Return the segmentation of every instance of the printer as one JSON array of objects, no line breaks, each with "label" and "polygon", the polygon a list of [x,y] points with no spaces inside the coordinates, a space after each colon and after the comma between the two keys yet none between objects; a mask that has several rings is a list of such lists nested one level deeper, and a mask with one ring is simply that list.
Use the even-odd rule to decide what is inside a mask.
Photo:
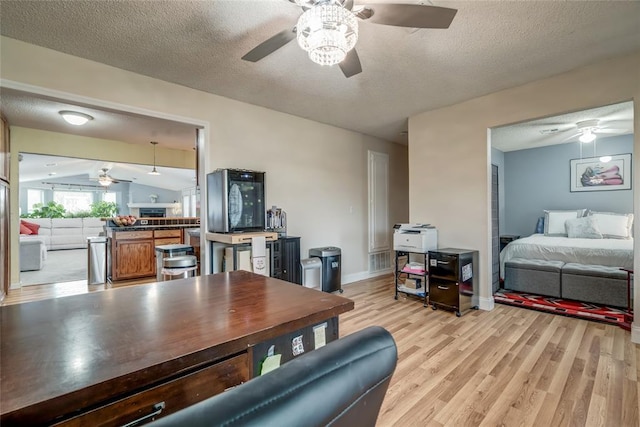
[{"label": "printer", "polygon": [[395,224],[393,238],[394,250],[399,251],[419,253],[427,253],[428,251],[437,249],[437,229],[429,224],[419,224]]}]

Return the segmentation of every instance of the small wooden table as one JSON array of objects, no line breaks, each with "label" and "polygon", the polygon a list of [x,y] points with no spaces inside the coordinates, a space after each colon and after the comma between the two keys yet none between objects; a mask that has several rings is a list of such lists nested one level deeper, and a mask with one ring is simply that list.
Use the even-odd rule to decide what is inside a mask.
[{"label": "small wooden table", "polygon": [[303,344],[306,351],[313,350],[317,328],[325,328],[326,343],[338,338],[338,315],[354,308],[352,300],[243,271],[233,272],[108,290],[86,294],[0,307],[0,386],[0,422],[1,426],[54,424],[77,425],[122,425],[160,411],[162,416],[198,402],[258,375],[261,363],[272,344],[285,362],[292,357],[292,340]]}]

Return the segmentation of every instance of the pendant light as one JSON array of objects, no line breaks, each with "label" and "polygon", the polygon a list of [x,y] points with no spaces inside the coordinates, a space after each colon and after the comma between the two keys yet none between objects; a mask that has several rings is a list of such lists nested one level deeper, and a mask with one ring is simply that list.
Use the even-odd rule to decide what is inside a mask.
[{"label": "pendant light", "polygon": [[153,159],[153,167],[152,171],[148,172],[149,175],[160,175],[156,168],[156,144],[157,146],[158,142],[153,141],[149,142],[153,145],[154,161]]}]

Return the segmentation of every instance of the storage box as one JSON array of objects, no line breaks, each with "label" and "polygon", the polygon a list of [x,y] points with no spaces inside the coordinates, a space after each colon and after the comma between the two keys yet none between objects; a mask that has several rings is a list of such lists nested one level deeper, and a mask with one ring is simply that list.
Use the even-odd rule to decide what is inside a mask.
[{"label": "storage box", "polygon": [[404,286],[408,288],[415,289],[421,289],[423,285],[422,284],[422,280],[419,278],[414,279],[410,278],[406,278],[404,282]]}]

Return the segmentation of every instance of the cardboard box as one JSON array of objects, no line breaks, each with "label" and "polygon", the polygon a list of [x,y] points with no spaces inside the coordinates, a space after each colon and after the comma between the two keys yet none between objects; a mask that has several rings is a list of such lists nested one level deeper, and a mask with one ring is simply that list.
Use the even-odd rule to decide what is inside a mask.
[{"label": "cardboard box", "polygon": [[404,286],[411,289],[421,289],[422,287],[422,280],[419,278],[414,279],[410,278],[406,278],[404,282]]}]

